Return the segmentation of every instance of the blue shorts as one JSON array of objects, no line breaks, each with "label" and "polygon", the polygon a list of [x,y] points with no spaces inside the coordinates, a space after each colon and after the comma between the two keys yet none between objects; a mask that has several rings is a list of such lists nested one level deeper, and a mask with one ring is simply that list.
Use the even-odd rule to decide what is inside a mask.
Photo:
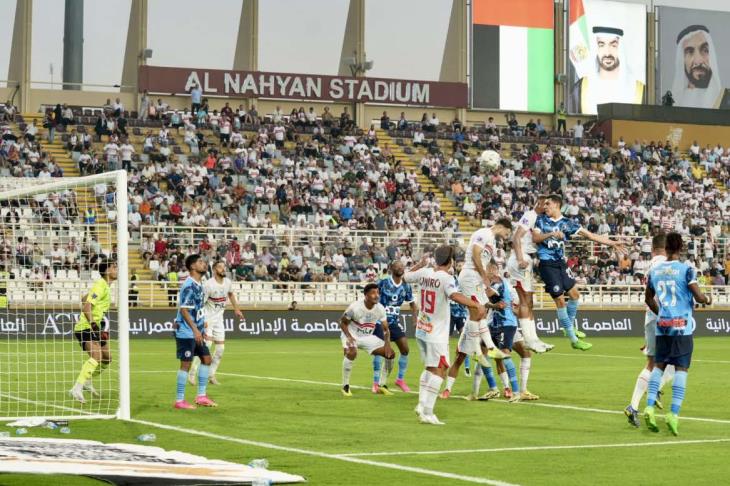
[{"label": "blue shorts", "polygon": [[655,362],[660,364],[662,363],[674,365],[676,367],[689,368],[690,366],[693,349],[693,335],[681,335],[673,336],[657,335],[656,339]]},{"label": "blue shorts", "polygon": [[497,348],[501,350],[506,349],[512,351],[514,339],[517,330],[517,326],[500,326],[496,327],[490,327],[490,334]]},{"label": "blue shorts", "polygon": [[575,281],[568,273],[567,265],[565,261],[549,261],[540,261],[538,269],[541,278],[545,286],[545,290],[554,298],[559,297],[570,290],[575,286]]},{"label": "blue shorts", "polygon": [[204,340],[200,345],[196,343],[195,339],[191,338],[176,338],[176,356],[181,361],[192,361],[194,356],[196,356],[202,359],[205,356],[210,356],[210,352]]},{"label": "blue shorts", "polygon": [[[389,323],[388,327],[390,332],[390,341],[393,342],[397,341],[398,339],[406,337],[406,335],[400,324],[396,323]],[[376,325],[375,332],[374,330],[373,334],[381,339],[384,339],[384,335],[383,331],[382,326]]]},{"label": "blue shorts", "polygon": [[460,334],[464,326],[466,321],[466,316],[460,316],[456,317],[452,315],[450,318],[450,325],[451,327],[450,332],[452,333],[455,331]]}]

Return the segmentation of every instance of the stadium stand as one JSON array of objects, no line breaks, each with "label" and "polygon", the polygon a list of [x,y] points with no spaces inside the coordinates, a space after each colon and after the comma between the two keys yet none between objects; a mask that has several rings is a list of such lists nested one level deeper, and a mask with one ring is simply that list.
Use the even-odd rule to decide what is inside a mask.
[{"label": "stadium stand", "polygon": [[[251,282],[279,282],[301,289],[285,298],[311,296],[319,284],[372,282],[394,258],[408,260],[441,242],[462,242],[465,234],[504,215],[518,218],[537,192],[556,191],[570,184],[565,211],[597,233],[621,235],[634,243],[632,253],[620,261],[588,244],[572,246],[569,264],[582,284],[613,287],[643,284],[649,232],[656,228],[675,229],[693,237],[687,254],[702,272],[703,284],[725,285],[730,267],[727,244],[721,237],[721,221],[727,221],[730,199],[727,189],[730,149],[692,146],[686,154],[652,142],[609,147],[600,134],[577,139],[570,133],[547,132],[539,119],[520,127],[510,114],[501,127],[490,118],[484,125],[467,127],[457,119],[446,125],[425,114],[423,123],[407,121],[403,113],[396,124],[386,114],[367,131],[357,130],[345,113],[337,118],[327,111],[319,115],[302,107],[286,115],[279,111],[259,117],[241,107],[235,112],[228,105],[193,117],[187,109],[175,110],[160,101],[143,117],[109,101],[105,106],[92,108],[48,106],[45,113],[18,115],[4,127],[0,175],[44,178],[83,175],[124,168],[130,172],[130,268],[136,281],[148,282],[145,301],[158,305],[170,304],[176,283],[185,278],[181,255],[190,250],[225,259],[234,269],[234,278],[251,291]],[[48,249],[59,257],[48,265],[25,257],[29,242],[5,235],[2,243],[4,264],[23,261],[22,270],[49,278],[61,272],[84,278],[89,256],[101,250],[83,235],[63,248]],[[76,203],[61,201],[59,212],[47,216],[83,218],[90,207],[98,218],[109,218],[104,206],[105,188],[95,188],[96,195],[76,195]],[[504,160],[500,170],[491,174],[480,165],[479,153],[485,149],[500,150]],[[10,209],[3,208],[3,220],[17,228],[24,221]],[[508,247],[498,249],[497,259],[505,261]],[[54,141],[49,140],[53,118],[63,121],[54,125]],[[274,294],[272,284],[256,289]]]}]

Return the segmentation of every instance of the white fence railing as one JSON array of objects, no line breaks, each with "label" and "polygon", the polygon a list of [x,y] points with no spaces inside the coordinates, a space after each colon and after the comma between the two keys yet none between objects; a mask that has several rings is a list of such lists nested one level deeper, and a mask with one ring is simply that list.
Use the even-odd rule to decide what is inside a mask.
[{"label": "white fence railing", "polygon": [[[246,308],[273,308],[286,307],[295,301],[299,306],[314,307],[344,307],[362,296],[363,283],[289,282],[234,282],[233,289],[239,303]],[[0,283],[7,284],[8,306],[30,307],[38,305],[49,306],[80,306],[80,298],[89,288],[88,280],[45,281],[41,280],[6,280]],[[644,287],[639,285],[622,286],[610,285],[580,285],[582,305],[600,308],[644,308]],[[130,285],[129,306],[148,307],[176,307],[179,283],[160,281],[132,281]],[[715,307],[730,307],[730,286],[712,286],[702,289],[712,294]],[[535,291],[535,309],[553,308],[552,300],[540,285]]]},{"label": "white fence railing", "polygon": [[[205,239],[215,244],[224,241],[229,241],[236,237],[240,243],[252,241],[260,248],[267,247],[273,242],[295,248],[307,245],[324,245],[347,246],[356,250],[364,243],[384,248],[392,242],[402,246],[409,245],[412,255],[419,256],[426,248],[432,248],[441,244],[457,244],[463,247],[467,244],[470,237],[469,233],[448,231],[436,232],[401,230],[384,231],[364,230],[296,228],[278,225],[274,228],[217,227],[162,226],[142,225],[139,233],[140,241],[148,237],[154,240],[160,235],[168,242],[174,242],[178,247],[187,248],[192,245],[196,247]],[[566,249],[569,254],[579,248],[585,249],[589,255],[598,256],[601,245],[582,238],[576,238],[570,242]],[[716,261],[724,261],[730,245],[730,238],[724,237],[713,240],[714,257]],[[632,248],[638,249],[642,237],[637,235],[616,236]],[[697,255],[701,258],[705,256],[704,249],[705,236],[691,238],[697,249]],[[685,245],[686,250],[689,238],[686,238]]]}]

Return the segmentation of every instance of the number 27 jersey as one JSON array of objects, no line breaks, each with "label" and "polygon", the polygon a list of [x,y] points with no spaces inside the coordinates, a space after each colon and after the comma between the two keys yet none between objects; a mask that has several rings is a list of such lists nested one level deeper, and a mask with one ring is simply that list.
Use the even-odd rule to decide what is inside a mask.
[{"label": "number 27 jersey", "polygon": [[[657,335],[691,335],[695,327],[693,316],[694,297],[689,287],[692,283],[697,283],[696,270],[685,263],[677,261],[668,261],[658,264],[650,271],[647,285],[654,291],[659,305],[659,311],[657,323]],[[666,322],[677,323],[670,325],[662,325]],[[680,324],[685,321],[684,325]]]}]

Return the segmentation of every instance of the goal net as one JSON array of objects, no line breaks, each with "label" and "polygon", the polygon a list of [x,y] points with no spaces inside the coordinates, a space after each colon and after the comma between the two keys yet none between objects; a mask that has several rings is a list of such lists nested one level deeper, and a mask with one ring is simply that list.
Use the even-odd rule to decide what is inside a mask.
[{"label": "goal net", "polygon": [[[129,418],[129,381],[127,231],[127,176],[124,170],[86,177],[52,179],[0,178],[0,420],[30,417],[57,418]],[[85,334],[80,332],[90,321],[81,317],[85,310],[81,300],[92,294],[99,303],[86,307],[86,311],[102,308],[105,294],[97,296],[92,287],[100,278],[100,263],[116,262],[119,276],[114,282],[106,271],[110,307],[103,319]],[[88,380],[83,379],[82,368],[96,353],[97,363]],[[69,392],[78,381],[83,403]]]}]

